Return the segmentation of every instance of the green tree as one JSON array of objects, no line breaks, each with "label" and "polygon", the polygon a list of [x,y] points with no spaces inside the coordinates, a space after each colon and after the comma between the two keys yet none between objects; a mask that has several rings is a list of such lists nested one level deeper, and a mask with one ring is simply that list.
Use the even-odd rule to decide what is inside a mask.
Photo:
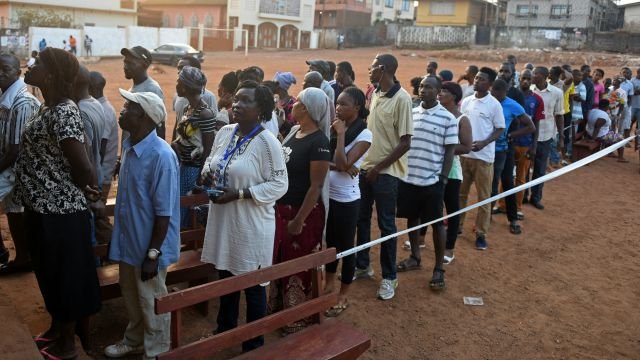
[{"label": "green tree", "polygon": [[58,13],[50,11],[44,11],[35,9],[33,10],[17,10],[17,19],[14,20],[20,29],[27,31],[29,27],[48,27],[71,28],[72,22],[72,17],[68,14],[64,14],[62,15]]}]

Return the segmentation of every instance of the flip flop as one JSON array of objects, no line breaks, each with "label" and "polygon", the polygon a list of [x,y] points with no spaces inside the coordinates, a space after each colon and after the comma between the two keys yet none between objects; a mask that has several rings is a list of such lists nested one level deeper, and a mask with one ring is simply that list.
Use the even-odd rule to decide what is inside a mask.
[{"label": "flip flop", "polygon": [[419,261],[412,256],[410,256],[410,257],[404,260],[397,264],[397,272],[403,272],[422,269],[421,268],[420,261]]},{"label": "flip flop", "polygon": [[325,316],[328,317],[336,317],[342,313],[342,312],[348,308],[348,303],[344,303],[342,304],[338,304],[325,311]]},{"label": "flip flop", "polygon": [[446,287],[445,283],[444,276],[445,271],[444,269],[434,268],[432,278],[429,284],[429,285],[432,290],[442,290]]},{"label": "flip flop", "polygon": [[52,354],[48,352],[48,351],[50,347],[46,347],[40,350],[41,355],[43,355],[43,359],[48,360],[71,360],[77,358],[78,356],[77,352],[74,350],[70,353],[58,356]]},{"label": "flip flop", "polygon": [[522,233],[521,226],[518,224],[511,223],[509,227],[511,233],[517,235],[518,235]]},{"label": "flip flop", "polygon": [[617,161],[621,163],[629,163],[629,160],[627,159],[618,159]]},{"label": "flip flop", "polygon": [[42,335],[36,335],[38,336],[33,336],[32,338],[39,350],[40,350],[49,346],[48,345],[55,341],[55,339],[46,338],[41,336]]}]

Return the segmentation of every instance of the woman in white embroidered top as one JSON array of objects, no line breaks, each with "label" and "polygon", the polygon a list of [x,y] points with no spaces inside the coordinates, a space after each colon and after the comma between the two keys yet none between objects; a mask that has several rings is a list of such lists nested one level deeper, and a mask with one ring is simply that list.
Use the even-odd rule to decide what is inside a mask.
[{"label": "woman in white embroidered top", "polygon": [[[336,115],[337,119],[333,122],[330,142],[331,158],[329,194],[330,202],[327,220],[326,242],[328,247],[336,247],[338,253],[353,248],[360,205],[359,168],[362,161],[371,144],[372,134],[365,121],[369,113],[365,106],[366,99],[364,93],[353,85],[344,89],[338,97],[337,101]],[[326,315],[332,317],[337,316],[348,307],[347,294],[355,272],[355,254],[343,257],[339,303],[326,311]],[[326,279],[325,292],[332,292],[334,288],[334,280],[338,264],[338,260],[326,266]]]},{"label": "woman in white embroidered top", "polygon": [[[233,116],[237,123],[223,127],[216,136],[212,150],[204,165],[200,181],[217,189],[210,192],[211,204],[209,212],[201,261],[214,264],[218,270],[221,279],[245,273],[272,265],[275,224],[274,203],[288,191],[288,178],[282,148],[276,137],[262,127],[263,122],[269,120],[274,106],[273,95],[269,89],[252,81],[243,81],[237,88],[232,106]],[[240,292],[221,297],[216,332],[222,332],[237,327]],[[266,315],[266,292],[264,286],[258,285],[245,290],[247,306],[247,322],[258,320]],[[263,345],[263,336],[243,342],[243,351],[249,351]]]}]

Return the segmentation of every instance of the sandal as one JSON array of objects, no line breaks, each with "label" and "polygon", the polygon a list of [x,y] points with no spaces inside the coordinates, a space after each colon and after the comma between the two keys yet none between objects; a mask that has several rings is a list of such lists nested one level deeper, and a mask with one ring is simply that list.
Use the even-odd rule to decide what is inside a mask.
[{"label": "sandal", "polygon": [[413,270],[417,270],[421,269],[420,260],[416,259],[412,254],[410,257],[404,260],[397,264],[397,272],[404,272]]},{"label": "sandal", "polygon": [[328,317],[336,317],[342,313],[342,312],[348,308],[348,303],[341,303],[343,304],[338,304],[333,306],[327,310],[325,312],[325,316]]},{"label": "sandal", "polygon": [[444,275],[445,271],[444,269],[434,268],[432,278],[429,284],[430,288],[433,290],[442,290],[445,288],[445,284]]},{"label": "sandal", "polygon": [[521,227],[519,224],[515,223],[511,223],[509,227],[511,233],[517,235],[521,234],[522,232]]},{"label": "sandal", "polygon": [[41,348],[40,352],[43,357],[43,359],[48,360],[70,360],[75,359],[78,357],[78,353],[74,350],[66,354],[61,355],[57,356],[50,353],[49,352],[50,347],[46,347],[42,349]]},{"label": "sandal", "polygon": [[56,341],[56,339],[52,339],[43,337],[40,335],[36,335],[38,336],[33,336],[32,338],[39,350],[43,350],[42,349],[47,347],[52,343]]}]

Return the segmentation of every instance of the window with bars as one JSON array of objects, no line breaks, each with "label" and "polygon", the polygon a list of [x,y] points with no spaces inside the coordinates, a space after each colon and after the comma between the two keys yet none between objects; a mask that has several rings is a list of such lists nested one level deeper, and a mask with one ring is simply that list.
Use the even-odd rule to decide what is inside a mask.
[{"label": "window with bars", "polygon": [[551,7],[551,11],[550,18],[553,19],[567,19],[571,17],[571,10],[572,6],[570,5],[552,5]]},{"label": "window with bars", "polygon": [[411,4],[410,0],[402,0],[402,11],[410,11],[410,4]]},{"label": "window with bars", "polygon": [[524,17],[525,18],[530,17],[528,18],[533,18],[537,17],[538,7],[538,5],[517,5],[516,9],[516,13],[515,16],[520,18]]},{"label": "window with bars", "polygon": [[389,8],[393,8],[394,6],[394,0],[385,0],[385,7]]}]

